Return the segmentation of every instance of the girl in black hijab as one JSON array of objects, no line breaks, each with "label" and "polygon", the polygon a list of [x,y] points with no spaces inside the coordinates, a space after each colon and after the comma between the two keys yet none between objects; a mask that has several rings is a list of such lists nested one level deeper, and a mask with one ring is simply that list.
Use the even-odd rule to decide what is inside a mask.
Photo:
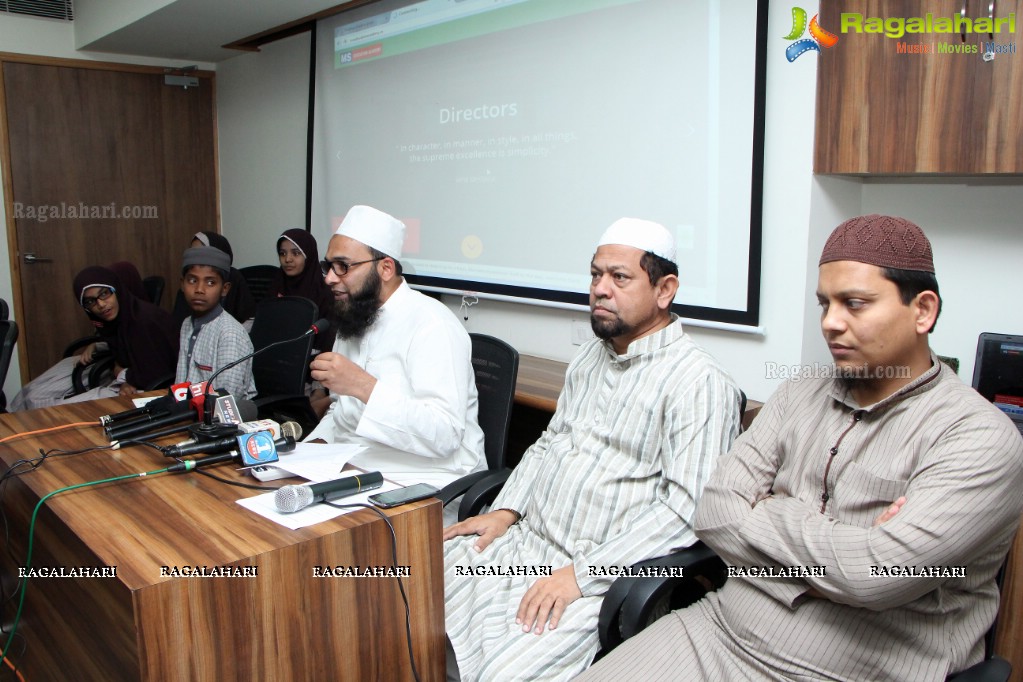
[{"label": "girl in black hijab", "polygon": [[[316,303],[320,318],[332,319],[333,294],[325,282],[320,267],[316,240],[309,231],[295,228],[287,230],[281,234],[277,241],[277,252],[281,268],[271,281],[268,294],[269,297],[294,296],[304,297]],[[334,334],[333,329],[317,335],[315,348],[320,351],[329,351],[333,347]]]},{"label": "girl in black hijab", "polygon": [[177,355],[178,335],[170,315],[156,306],[133,295],[112,270],[98,266],[89,266],[77,274],[73,284],[74,295],[96,328],[101,341],[105,341],[114,357],[114,377],[108,385],[89,388],[86,392],[74,395],[71,377],[75,367],[84,361],[81,355],[65,358],[23,388],[11,403],[11,410],[37,408],[64,402],[75,402],[119,395],[129,395],[173,381]]}]

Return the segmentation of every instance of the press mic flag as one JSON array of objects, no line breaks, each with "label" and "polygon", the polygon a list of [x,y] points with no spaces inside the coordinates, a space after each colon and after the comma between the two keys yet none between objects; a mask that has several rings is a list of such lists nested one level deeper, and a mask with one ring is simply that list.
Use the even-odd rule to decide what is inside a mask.
[{"label": "press mic flag", "polygon": [[320,483],[283,486],[276,491],[275,498],[275,504],[278,511],[288,513],[300,510],[314,503],[344,497],[371,490],[381,487],[383,480],[381,472],[377,471],[342,478]]},{"label": "press mic flag", "polygon": [[177,457],[191,455],[197,452],[218,453],[207,457],[185,461],[167,468],[168,472],[190,471],[196,468],[238,459],[246,467],[270,464],[279,460],[278,452],[286,452],[295,449],[295,440],[289,436],[274,440],[268,430],[252,433],[244,433],[232,438],[227,438],[214,442],[181,446],[173,446],[163,449],[165,455]]}]

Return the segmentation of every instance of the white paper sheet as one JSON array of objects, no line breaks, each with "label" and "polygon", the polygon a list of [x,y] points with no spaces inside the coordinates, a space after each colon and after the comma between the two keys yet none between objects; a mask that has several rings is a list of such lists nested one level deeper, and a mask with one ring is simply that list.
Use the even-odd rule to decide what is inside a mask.
[{"label": "white paper sheet", "polygon": [[[275,491],[261,495],[237,500],[237,503],[253,512],[293,530],[313,525],[359,509],[360,507],[340,509],[326,504],[316,503],[296,512],[288,513],[277,512],[275,504]],[[332,500],[335,504],[368,503],[369,495],[396,489],[402,486],[384,480],[381,487],[368,492]],[[339,478],[343,476],[336,475],[332,478]],[[349,476],[355,473],[349,472]]]},{"label": "white paper sheet", "polygon": [[278,462],[265,466],[279,468],[309,481],[322,482],[337,479],[349,474],[342,470],[350,459],[366,448],[361,445],[337,444],[297,443],[294,451],[282,454]]}]

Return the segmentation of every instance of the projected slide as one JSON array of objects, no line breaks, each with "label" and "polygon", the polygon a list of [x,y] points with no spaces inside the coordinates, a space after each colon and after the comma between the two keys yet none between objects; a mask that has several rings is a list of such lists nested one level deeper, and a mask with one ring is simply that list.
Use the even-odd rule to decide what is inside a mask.
[{"label": "projected slide", "polygon": [[[584,302],[592,247],[604,228],[620,216],[634,216],[660,221],[677,235],[682,286],[678,300],[688,305],[744,312],[747,306],[750,233],[750,176],[753,130],[753,70],[747,62],[735,69],[743,78],[721,82],[733,63],[751,59],[756,36],[747,3],[658,0],[428,0],[416,3],[380,3],[321,22],[318,33],[312,230],[324,241],[353,203],[372,204],[401,218],[409,227],[402,262],[413,281],[448,282],[456,289],[502,292],[526,288],[530,297]],[[745,7],[743,25],[729,25],[729,5]]]}]

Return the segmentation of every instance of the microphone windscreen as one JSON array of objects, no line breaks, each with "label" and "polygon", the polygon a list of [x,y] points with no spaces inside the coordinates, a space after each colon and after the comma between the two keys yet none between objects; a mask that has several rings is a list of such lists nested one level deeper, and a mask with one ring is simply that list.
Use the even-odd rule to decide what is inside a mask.
[{"label": "microphone windscreen", "polygon": [[330,324],[329,320],[325,318],[320,318],[313,323],[311,327],[315,332],[317,334],[323,333],[325,331],[329,328]]},{"label": "microphone windscreen", "polygon": [[281,428],[281,436],[289,436],[297,441],[300,440],[303,434],[303,429],[297,422],[291,421],[282,423]]},{"label": "microphone windscreen", "polygon": [[278,511],[288,513],[297,511],[304,508],[312,503],[314,497],[311,487],[307,485],[288,485],[280,488],[276,491],[275,498],[275,505]]}]

